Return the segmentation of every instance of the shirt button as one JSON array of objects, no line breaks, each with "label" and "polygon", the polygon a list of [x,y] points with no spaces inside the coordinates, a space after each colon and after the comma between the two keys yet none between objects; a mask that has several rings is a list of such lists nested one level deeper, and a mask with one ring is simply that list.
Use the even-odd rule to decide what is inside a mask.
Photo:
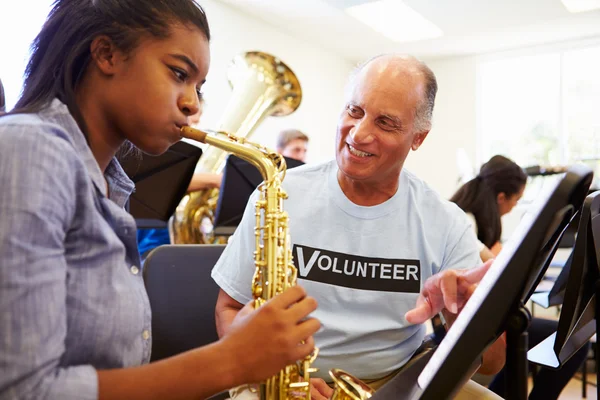
[{"label": "shirt button", "polygon": [[149,330],[144,330],[142,334],[142,338],[145,340],[148,340],[150,338],[150,334]]},{"label": "shirt button", "polygon": [[130,270],[132,274],[137,275],[139,273],[139,269],[136,265],[130,267]]}]

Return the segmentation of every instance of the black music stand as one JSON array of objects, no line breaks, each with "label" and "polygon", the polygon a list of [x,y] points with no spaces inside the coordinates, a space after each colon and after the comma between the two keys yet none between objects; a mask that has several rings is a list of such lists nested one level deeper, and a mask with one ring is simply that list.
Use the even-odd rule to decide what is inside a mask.
[{"label": "black music stand", "polygon": [[[562,268],[560,273],[556,278],[552,287],[549,291],[543,291],[537,292],[531,295],[531,301],[545,308],[559,305],[563,303],[566,288],[570,273],[573,254],[571,253]],[[578,223],[579,220],[577,218],[572,221],[573,224]]]},{"label": "black music stand", "polygon": [[[215,213],[214,224],[214,231],[216,235],[231,235],[240,223],[249,198],[258,185],[264,181],[258,169],[250,163],[231,154],[227,159],[223,172],[223,178],[219,193],[219,197]],[[288,169],[303,165],[303,162],[288,157],[284,157]]]},{"label": "black music stand", "polygon": [[[594,334],[599,334],[600,326],[597,322],[600,315],[600,192],[596,192],[587,196],[581,212],[581,217],[575,245],[571,257],[571,267],[564,293],[564,299],[557,331],[528,352],[528,357],[531,362],[555,369],[559,368],[573,356],[581,347],[585,345]],[[596,352],[596,364],[600,367],[600,352]],[[600,369],[596,368],[597,377],[600,377]],[[600,396],[600,387],[597,387],[597,395]]]},{"label": "black music stand", "polygon": [[507,331],[507,394],[509,399],[527,399],[527,332],[530,316],[524,305],[543,274],[566,226],[575,212],[581,207],[592,179],[592,170],[582,166],[573,166],[546,195],[539,197],[534,210],[524,218],[503,249],[442,341],[416,379],[414,371],[406,375],[411,378],[407,380],[403,373],[399,374],[374,394],[373,400],[409,399],[434,400],[453,397],[470,377],[475,370],[482,354],[503,332]]},{"label": "black music stand", "polygon": [[159,156],[154,156],[143,154],[141,158],[130,157],[121,162],[122,167],[130,178],[134,181],[136,188],[129,201],[129,211],[136,220],[139,228],[150,227],[166,227],[166,223],[173,214],[178,204],[186,193],[197,163],[202,153],[201,149],[188,143],[181,141],[172,146],[163,154]]}]

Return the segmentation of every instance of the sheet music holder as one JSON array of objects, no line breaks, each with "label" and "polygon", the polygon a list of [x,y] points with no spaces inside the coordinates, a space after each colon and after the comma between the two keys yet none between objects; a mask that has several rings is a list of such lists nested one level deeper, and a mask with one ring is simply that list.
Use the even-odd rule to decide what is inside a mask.
[{"label": "sheet music holder", "polygon": [[[223,172],[223,178],[219,193],[219,197],[215,213],[214,224],[214,230],[216,235],[225,235],[232,234],[241,221],[245,209],[250,196],[263,179],[258,169],[248,162],[231,154],[227,159]],[[303,165],[303,162],[288,157],[284,157],[288,169]]]},{"label": "sheet music holder", "polygon": [[[553,334],[528,352],[529,361],[551,368],[559,368],[595,334],[599,331],[597,322],[600,311],[599,303],[600,283],[599,263],[600,259],[600,190],[587,196],[582,210],[578,233],[572,255],[572,261],[567,283],[557,332]],[[600,356],[597,351],[596,365],[600,365]],[[600,396],[600,387],[596,391]],[[596,373],[600,375],[598,368]]]},{"label": "sheet music holder", "polygon": [[188,143],[181,141],[172,146],[163,154],[159,156],[154,156],[143,154],[141,159],[136,157],[129,157],[120,163],[127,174],[134,182],[136,187],[130,198],[129,205],[129,211],[138,222],[143,221],[157,227],[164,224],[175,211],[176,207],[186,193],[197,163],[202,153],[201,149]]},{"label": "sheet music holder", "polygon": [[523,306],[549,260],[551,252],[556,249],[562,233],[573,215],[582,205],[592,180],[592,172],[589,168],[577,165],[573,167],[551,187],[545,195],[538,197],[535,207],[525,216],[488,271],[456,320],[415,381],[406,382],[400,373],[373,395],[372,400],[410,399],[434,400],[453,397],[470,377],[483,353],[503,332],[507,331],[507,372],[508,394],[510,399],[527,399],[527,340],[526,331],[530,317]]},{"label": "sheet music holder", "polygon": [[[550,290],[550,291],[537,292],[531,295],[531,300],[535,303],[545,308],[562,304],[563,302],[571,267],[573,253],[571,253],[561,270]],[[572,223],[578,222],[577,217]]]}]

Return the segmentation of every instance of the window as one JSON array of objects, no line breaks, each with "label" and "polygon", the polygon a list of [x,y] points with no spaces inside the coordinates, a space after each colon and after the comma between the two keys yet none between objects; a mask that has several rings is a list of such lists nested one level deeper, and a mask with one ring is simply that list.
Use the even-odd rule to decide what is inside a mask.
[{"label": "window", "polygon": [[481,163],[495,154],[503,154],[524,167],[538,164],[555,166],[585,163],[594,169],[597,183],[600,172],[600,43],[583,47],[552,50],[525,55],[482,61],[478,67],[479,90],[478,100],[480,108],[478,112],[479,152]]},{"label": "window", "polygon": [[0,1],[0,47],[1,51],[0,62],[0,78],[5,89],[7,110],[11,109],[17,101],[22,87],[24,70],[30,54],[30,46],[33,40],[40,30],[50,10],[53,0],[30,0],[26,1]]}]

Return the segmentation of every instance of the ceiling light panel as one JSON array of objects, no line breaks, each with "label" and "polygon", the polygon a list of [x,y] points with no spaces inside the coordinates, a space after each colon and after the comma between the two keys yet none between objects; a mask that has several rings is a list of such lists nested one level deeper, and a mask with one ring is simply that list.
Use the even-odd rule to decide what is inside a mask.
[{"label": "ceiling light panel", "polygon": [[347,13],[361,22],[390,39],[397,42],[409,42],[435,38],[443,35],[442,30],[430,21],[414,10],[405,4],[400,0],[380,0],[350,7],[345,9]]}]

